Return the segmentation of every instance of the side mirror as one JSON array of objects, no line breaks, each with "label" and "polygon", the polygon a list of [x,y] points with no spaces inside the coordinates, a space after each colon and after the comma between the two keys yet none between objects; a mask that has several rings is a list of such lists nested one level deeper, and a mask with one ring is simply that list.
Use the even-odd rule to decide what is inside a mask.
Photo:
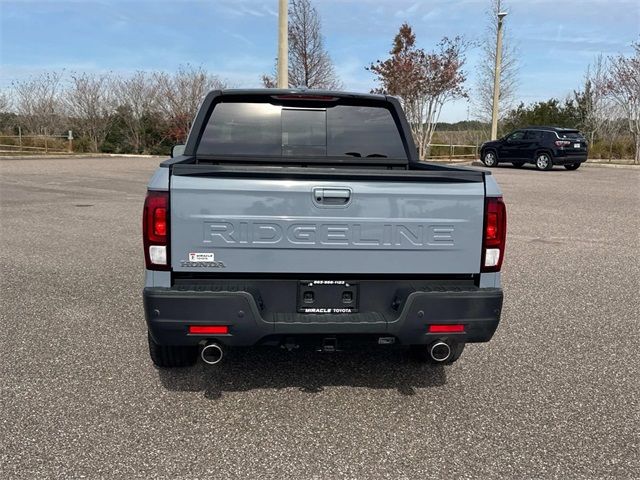
[{"label": "side mirror", "polygon": [[177,144],[179,145],[174,145],[172,148],[171,154],[171,158],[174,158],[178,156],[183,155],[186,146],[183,144]]}]

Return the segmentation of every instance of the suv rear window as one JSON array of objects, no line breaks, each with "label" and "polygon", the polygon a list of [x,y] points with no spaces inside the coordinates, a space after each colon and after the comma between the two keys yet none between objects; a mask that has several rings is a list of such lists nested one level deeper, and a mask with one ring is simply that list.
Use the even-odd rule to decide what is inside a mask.
[{"label": "suv rear window", "polygon": [[280,157],[302,156],[315,157],[377,157],[407,159],[401,136],[391,111],[382,107],[351,105],[337,105],[324,108],[290,107],[267,103],[225,102],[216,105],[210,117],[197,150],[197,155],[269,156]]}]

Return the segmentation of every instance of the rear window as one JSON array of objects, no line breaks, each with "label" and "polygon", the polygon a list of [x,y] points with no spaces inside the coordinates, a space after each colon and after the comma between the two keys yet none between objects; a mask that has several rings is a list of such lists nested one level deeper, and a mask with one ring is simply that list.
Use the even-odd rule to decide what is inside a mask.
[{"label": "rear window", "polygon": [[581,133],[577,131],[570,131],[568,132],[557,132],[559,137],[561,138],[572,139],[582,139],[583,137]]},{"label": "rear window", "polygon": [[260,103],[227,102],[217,104],[210,117],[197,150],[198,155],[280,156],[285,157],[298,156],[321,157],[374,157],[407,159],[406,154],[399,131],[391,111],[382,107],[340,105],[324,108],[302,108]]}]

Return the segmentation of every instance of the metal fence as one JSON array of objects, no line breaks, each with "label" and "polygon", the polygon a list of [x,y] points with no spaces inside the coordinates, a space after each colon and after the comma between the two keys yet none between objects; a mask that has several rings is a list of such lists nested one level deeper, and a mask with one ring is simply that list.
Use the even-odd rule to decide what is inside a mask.
[{"label": "metal fence", "polygon": [[[18,135],[4,135],[0,134],[0,153],[73,153],[73,134],[71,130],[65,135],[50,135],[46,134],[38,135],[22,135],[20,131]],[[444,144],[428,144],[430,153],[424,160],[433,160],[478,159],[478,145]]]},{"label": "metal fence", "polygon": [[20,129],[18,135],[6,135],[0,134],[0,153],[73,153],[73,134],[71,130],[66,134],[62,135],[52,135],[48,134],[36,135],[22,135]]},{"label": "metal fence", "polygon": [[[441,144],[428,144],[430,155],[424,159],[426,160],[433,159],[445,159],[450,160],[464,158],[478,159],[478,145]],[[446,154],[431,155],[434,151],[437,153],[444,151]],[[460,153],[461,151],[467,153]],[[455,152],[457,148],[458,152]]]}]

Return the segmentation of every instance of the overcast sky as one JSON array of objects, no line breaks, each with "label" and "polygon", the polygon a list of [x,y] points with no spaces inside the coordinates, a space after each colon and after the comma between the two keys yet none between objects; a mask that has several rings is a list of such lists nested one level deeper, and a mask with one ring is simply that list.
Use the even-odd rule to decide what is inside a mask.
[{"label": "overcast sky", "polygon": [[[172,71],[182,63],[201,65],[239,87],[258,87],[260,74],[272,72],[276,54],[277,0],[215,0],[201,1],[179,0],[76,0],[22,1],[0,0],[0,88],[7,88],[13,79],[21,79],[45,70],[132,72],[139,69]],[[518,45],[521,58],[519,98],[526,102],[555,97],[562,98],[581,85],[585,69],[597,54],[629,53],[629,44],[640,36],[640,0],[507,0],[510,12],[506,20],[511,39]],[[489,0],[314,0],[320,14],[327,47],[347,90],[368,91],[375,85],[373,76],[363,68],[376,58],[384,58],[400,25],[407,20],[414,28],[419,46],[430,50],[442,36],[463,35],[472,40],[482,38]],[[467,102],[458,102],[445,108],[442,121],[467,119]],[[473,86],[475,68],[480,60],[477,50],[468,54],[469,87]]]}]

